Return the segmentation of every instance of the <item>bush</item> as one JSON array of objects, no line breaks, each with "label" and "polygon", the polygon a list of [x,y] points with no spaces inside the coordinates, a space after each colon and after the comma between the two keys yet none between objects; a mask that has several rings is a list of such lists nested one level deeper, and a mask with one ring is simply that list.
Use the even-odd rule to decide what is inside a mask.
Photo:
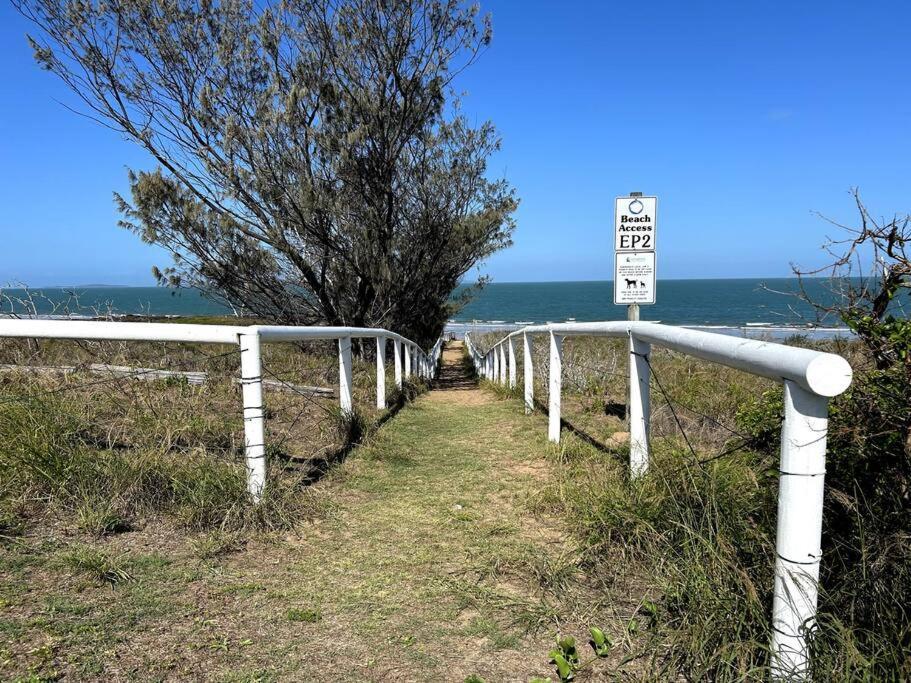
[{"label": "bush", "polygon": [[655,613],[648,618],[647,647],[661,676],[701,680],[741,680],[744,672],[759,671],[768,664],[776,502],[775,472],[770,458],[742,452],[702,465],[694,463],[687,448],[655,449],[648,476],[629,486],[623,466],[605,466],[602,455],[591,451],[587,461],[576,459],[558,485],[564,509],[575,519],[586,543],[589,566],[608,584],[617,579],[610,572],[645,573],[654,592]]}]

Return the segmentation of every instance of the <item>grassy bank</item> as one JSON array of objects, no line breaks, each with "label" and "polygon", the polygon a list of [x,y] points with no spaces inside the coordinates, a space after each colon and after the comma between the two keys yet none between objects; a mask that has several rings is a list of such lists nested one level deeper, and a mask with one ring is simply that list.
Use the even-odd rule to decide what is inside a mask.
[{"label": "grassy bank", "polygon": [[[640,598],[645,609],[634,626],[643,636],[640,653],[656,677],[722,680],[761,679],[768,674],[774,543],[777,508],[778,453],[782,394],[776,383],[658,349],[652,350],[652,460],[649,477],[632,485],[627,479],[624,404],[627,389],[626,346],[620,341],[568,338],[564,345],[563,443],[554,457],[559,480],[542,495],[541,506],[570,519],[584,547],[587,570],[602,580],[606,592],[626,571],[646,577]],[[820,680],[899,680],[911,675],[911,618],[905,606],[911,602],[909,534],[906,482],[908,445],[900,442],[900,421],[909,411],[898,403],[907,389],[901,378],[876,371],[860,345],[837,341],[813,343],[796,336],[787,343],[840,353],[851,360],[857,377],[851,390],[832,402],[819,626],[813,639],[814,669]],[[547,348],[540,342],[534,350],[536,398],[546,404]],[[488,385],[504,398],[521,395],[522,367],[517,391]],[[475,340],[485,349],[499,337],[492,335]]]},{"label": "grassy bank", "polygon": [[[236,348],[169,344],[78,343],[14,340],[0,345],[0,362],[20,367],[0,374],[0,437],[3,441],[0,492],[5,526],[15,529],[17,517],[49,512],[72,519],[86,530],[102,533],[107,529],[138,524],[149,515],[165,511],[190,528],[265,526],[287,526],[289,500],[299,498],[291,492],[314,473],[313,469],[348,446],[353,437],[351,421],[342,419],[332,393],[338,379],[331,347],[302,350],[291,345],[269,345],[264,356],[265,375],[275,381],[327,389],[328,394],[309,394],[293,389],[267,392],[268,445],[276,482],[267,504],[251,519],[245,500],[242,421],[239,388],[239,358]],[[206,372],[206,383],[196,387],[180,376],[144,382],[99,371],[87,372],[89,362],[111,365]],[[374,407],[375,376],[372,363],[359,362],[355,370],[356,423],[368,424],[380,416]],[[71,367],[65,375],[51,369]]]}]

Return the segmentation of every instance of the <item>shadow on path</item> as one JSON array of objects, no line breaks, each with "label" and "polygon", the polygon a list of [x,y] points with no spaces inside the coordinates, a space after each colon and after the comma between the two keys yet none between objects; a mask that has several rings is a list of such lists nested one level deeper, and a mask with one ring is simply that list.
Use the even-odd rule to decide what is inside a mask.
[{"label": "shadow on path", "polygon": [[434,382],[434,390],[445,391],[458,391],[473,390],[478,388],[478,381],[470,360],[464,352],[463,341],[454,341],[446,344],[443,350],[441,368],[438,378]]}]

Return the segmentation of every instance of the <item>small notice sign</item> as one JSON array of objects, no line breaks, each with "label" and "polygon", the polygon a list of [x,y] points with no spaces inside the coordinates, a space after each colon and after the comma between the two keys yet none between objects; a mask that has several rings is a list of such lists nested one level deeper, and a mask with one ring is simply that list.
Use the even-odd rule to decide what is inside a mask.
[{"label": "small notice sign", "polygon": [[618,197],[615,201],[615,252],[655,251],[656,247],[657,209],[657,197],[633,196],[631,197]]},{"label": "small notice sign", "polygon": [[642,304],[655,304],[656,263],[654,250],[642,252],[619,252],[615,254],[614,293],[614,303],[619,305]]}]

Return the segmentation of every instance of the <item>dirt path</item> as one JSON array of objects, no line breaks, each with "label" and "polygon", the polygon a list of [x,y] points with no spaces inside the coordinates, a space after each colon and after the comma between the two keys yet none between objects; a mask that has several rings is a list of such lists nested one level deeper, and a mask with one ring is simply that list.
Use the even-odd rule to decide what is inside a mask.
[{"label": "dirt path", "polygon": [[465,355],[463,341],[454,341],[447,344],[442,353],[442,361],[439,376],[434,384],[434,390],[428,394],[425,400],[457,406],[471,406],[491,403],[494,399],[491,394],[480,389],[469,360]]}]

